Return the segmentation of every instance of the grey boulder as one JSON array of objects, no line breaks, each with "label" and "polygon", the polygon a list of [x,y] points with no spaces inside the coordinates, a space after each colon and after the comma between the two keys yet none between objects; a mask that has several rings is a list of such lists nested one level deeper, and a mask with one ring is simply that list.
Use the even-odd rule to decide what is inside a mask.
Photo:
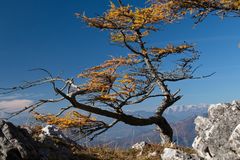
[{"label": "grey boulder", "polygon": [[195,139],[192,146],[197,151],[198,155],[207,160],[240,160],[240,105],[238,101],[234,101],[230,104],[226,103],[227,104],[218,104],[210,106],[208,112],[208,118],[201,117],[197,117],[195,120],[197,137]]},{"label": "grey boulder", "polygon": [[20,160],[25,159],[38,160],[39,158],[38,153],[37,144],[31,137],[28,133],[27,130],[14,126],[12,123],[1,120],[0,123],[0,159],[3,160]]}]

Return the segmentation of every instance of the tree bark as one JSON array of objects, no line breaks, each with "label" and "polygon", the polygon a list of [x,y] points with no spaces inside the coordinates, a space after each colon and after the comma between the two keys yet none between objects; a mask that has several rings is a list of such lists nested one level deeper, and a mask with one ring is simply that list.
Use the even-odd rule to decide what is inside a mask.
[{"label": "tree bark", "polygon": [[162,144],[167,143],[171,143],[173,139],[173,132],[172,128],[165,118],[163,117],[159,117],[159,121],[156,124],[159,130],[160,138],[161,138],[161,142]]}]

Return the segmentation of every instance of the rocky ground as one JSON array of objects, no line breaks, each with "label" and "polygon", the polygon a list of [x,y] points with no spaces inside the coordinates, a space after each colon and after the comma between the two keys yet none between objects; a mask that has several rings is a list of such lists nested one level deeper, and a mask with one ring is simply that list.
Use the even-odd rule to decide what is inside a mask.
[{"label": "rocky ground", "polygon": [[115,160],[113,159],[122,160],[133,160],[131,159],[140,160],[156,160],[160,159],[167,160],[181,160],[185,159],[192,160],[240,160],[240,102],[235,101],[230,104],[219,104],[210,106],[208,113],[208,118],[198,117],[195,119],[197,135],[193,144],[193,148],[189,148],[177,146],[174,144],[167,144],[163,145],[155,144],[148,144],[145,142],[138,143],[126,150],[116,148],[100,147],[82,147],[63,135],[56,127],[49,125],[44,128],[38,127],[28,127],[30,126],[15,127],[12,123],[1,120],[0,123],[0,160]]},{"label": "rocky ground", "polygon": [[133,147],[127,150],[120,149],[116,148],[100,147],[92,147],[90,148],[82,147],[77,144],[64,136],[58,129],[53,126],[49,125],[44,128],[40,128],[36,127],[32,128],[28,127],[15,127],[11,122],[0,121],[0,128],[1,126],[0,135],[0,159],[3,160],[62,160],[110,160],[114,159],[123,160],[129,160],[136,159],[136,160],[159,159],[165,148],[170,148],[179,150],[191,154],[196,152],[193,149],[182,147],[177,146],[173,144],[167,144],[163,145],[142,143],[137,144]]}]

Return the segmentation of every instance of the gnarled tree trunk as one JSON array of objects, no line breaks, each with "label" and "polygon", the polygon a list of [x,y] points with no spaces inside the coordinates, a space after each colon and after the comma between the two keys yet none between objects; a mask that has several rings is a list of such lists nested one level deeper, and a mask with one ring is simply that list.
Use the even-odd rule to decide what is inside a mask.
[{"label": "gnarled tree trunk", "polygon": [[159,122],[156,123],[157,127],[157,128],[159,131],[160,136],[161,140],[161,142],[162,144],[167,143],[171,143],[173,139],[173,132],[172,128],[165,118],[164,117],[160,117],[162,118],[159,118]]}]

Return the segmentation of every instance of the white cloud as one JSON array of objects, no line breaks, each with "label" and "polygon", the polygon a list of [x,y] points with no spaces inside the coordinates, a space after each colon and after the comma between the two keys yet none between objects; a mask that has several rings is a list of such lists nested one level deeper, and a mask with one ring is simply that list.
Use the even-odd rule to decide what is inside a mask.
[{"label": "white cloud", "polygon": [[6,95],[0,95],[0,102],[3,101],[9,100],[20,99],[21,97],[19,95],[15,94],[14,95],[10,95],[4,96]]},{"label": "white cloud", "polygon": [[39,97],[45,96],[42,94],[28,93],[24,93],[18,94],[20,93],[13,93],[15,94],[5,95],[3,94],[2,96],[0,93],[0,103],[1,101],[12,100],[27,99],[36,99],[34,98],[40,99]]},{"label": "white cloud", "polygon": [[12,111],[16,111],[21,109],[34,103],[33,102],[32,100],[22,99],[16,99],[14,100],[8,100],[0,101],[0,110],[11,112]]}]

